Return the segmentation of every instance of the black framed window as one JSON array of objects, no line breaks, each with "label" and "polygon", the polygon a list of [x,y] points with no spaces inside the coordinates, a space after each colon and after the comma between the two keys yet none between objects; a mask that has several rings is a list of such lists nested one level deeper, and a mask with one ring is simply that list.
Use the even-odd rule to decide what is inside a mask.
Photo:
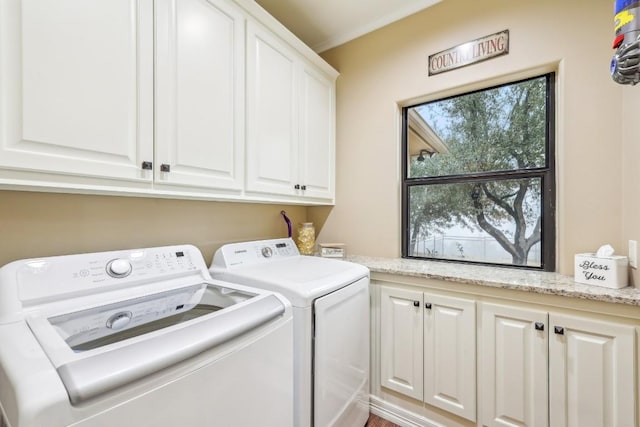
[{"label": "black framed window", "polygon": [[545,75],[403,108],[402,256],[406,258],[431,259],[481,264],[492,264],[555,271],[555,169],[554,124],[555,74]]}]

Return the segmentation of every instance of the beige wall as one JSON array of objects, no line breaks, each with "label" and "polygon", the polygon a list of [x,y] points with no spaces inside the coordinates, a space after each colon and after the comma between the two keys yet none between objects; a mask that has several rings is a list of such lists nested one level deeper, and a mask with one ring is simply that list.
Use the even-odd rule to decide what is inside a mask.
[{"label": "beige wall", "polygon": [[[619,86],[611,82],[608,72],[613,34],[611,2],[598,0],[539,0],[534,2],[446,0],[436,6],[325,53],[324,57],[342,73],[338,80],[337,161],[337,204],[334,208],[285,206],[294,221],[312,220],[317,224],[319,241],[345,242],[350,253],[394,257],[400,255],[400,177],[399,106],[550,70],[558,71],[557,132],[558,170],[558,270],[571,275],[573,254],[592,250],[604,242],[610,242],[622,253],[626,253],[626,239],[640,240],[640,198],[634,197],[640,183],[636,159],[640,158],[640,126],[626,126],[623,132],[621,122],[634,124],[640,107],[639,89]],[[208,257],[224,242],[285,236],[286,231],[278,212],[284,207],[269,205],[0,191],[0,265],[19,258],[179,243],[194,243]],[[510,29],[511,42],[509,55],[433,77],[426,76],[426,55],[504,29]]]},{"label": "beige wall", "polygon": [[[318,240],[344,242],[351,253],[394,257],[400,255],[400,153],[399,106],[549,71],[557,71],[557,154],[558,164],[557,221],[558,271],[573,275],[573,254],[591,251],[607,241],[626,255],[626,238],[622,231],[622,151],[621,114],[622,88],[610,79],[608,68],[612,53],[613,27],[612,2],[600,0],[540,0],[536,1],[490,0],[479,1],[445,0],[434,7],[327,52],[322,56],[339,71],[337,107],[337,206],[333,209],[309,208],[309,219],[323,225]],[[510,29],[510,53],[505,56],[432,77],[426,76],[427,55],[503,29]]]},{"label": "beige wall", "polygon": [[8,191],[0,191],[0,265],[18,259],[75,253],[123,249],[188,243],[196,245],[203,253],[206,262],[210,263],[214,250],[226,242],[268,238],[287,237],[286,226],[279,213],[284,208],[294,223],[305,221],[307,207],[158,199]]},{"label": "beige wall", "polygon": [[[640,87],[623,87],[623,94],[623,129],[623,160],[622,169],[623,173],[622,190],[623,235],[624,239],[637,240],[640,244],[640,126],[639,122],[640,112]],[[637,269],[632,269],[631,280],[636,287],[640,287],[640,274]]]}]

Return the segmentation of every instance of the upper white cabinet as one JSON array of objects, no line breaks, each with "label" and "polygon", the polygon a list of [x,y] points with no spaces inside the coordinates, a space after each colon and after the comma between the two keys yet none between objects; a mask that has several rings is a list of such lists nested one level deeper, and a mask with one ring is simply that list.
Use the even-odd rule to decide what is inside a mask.
[{"label": "upper white cabinet", "polygon": [[335,157],[335,75],[331,76],[310,65],[303,57],[282,40],[256,22],[247,21],[247,189],[251,192],[333,200],[334,195]]},{"label": "upper white cabinet", "polygon": [[476,341],[475,302],[471,300],[401,289],[381,287],[380,343],[381,353],[380,359],[381,385],[398,392],[473,421],[476,417]]},{"label": "upper white cabinet", "polygon": [[150,182],[153,176],[141,168],[141,162],[153,159],[153,0],[1,0],[0,8],[0,167],[22,172],[35,171],[89,177],[102,177]]},{"label": "upper white cabinet", "polygon": [[241,190],[243,185],[244,109],[244,17],[239,8],[224,0],[156,0],[156,125],[155,178],[157,183],[166,184]]},{"label": "upper white cabinet", "polygon": [[335,80],[321,74],[318,70],[303,63],[301,74],[301,88],[299,112],[300,116],[300,128],[299,132],[300,142],[300,154],[299,158],[300,170],[298,175],[301,188],[301,194],[307,197],[330,199],[334,199],[335,191]]},{"label": "upper white cabinet", "polygon": [[247,160],[247,187],[249,191],[289,195],[293,195],[298,171],[298,102],[298,78],[296,53],[275,35],[250,20],[247,24]]},{"label": "upper white cabinet", "polygon": [[0,188],[36,187],[42,189],[150,196],[320,204],[333,203],[335,174],[335,81],[337,73],[251,0],[1,0],[0,5]]}]

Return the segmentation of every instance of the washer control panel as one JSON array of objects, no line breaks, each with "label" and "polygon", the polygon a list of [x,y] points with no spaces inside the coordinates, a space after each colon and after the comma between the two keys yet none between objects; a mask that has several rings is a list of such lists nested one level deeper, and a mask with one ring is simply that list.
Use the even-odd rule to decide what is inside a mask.
[{"label": "washer control panel", "polygon": [[134,286],[139,282],[160,281],[171,277],[202,272],[206,275],[207,268],[199,250],[191,245],[177,246],[63,256],[21,261],[21,265],[17,269],[18,291],[19,299],[24,302],[38,303],[74,294],[86,294],[111,287]]},{"label": "washer control panel", "polygon": [[219,249],[214,256],[213,263],[214,266],[228,268],[243,265],[243,266],[271,261],[279,259],[300,256],[299,252],[295,244],[291,238],[285,238],[281,239],[277,239],[249,242],[234,243],[225,245]]},{"label": "washer control panel", "polygon": [[113,330],[119,330],[123,328],[128,325],[131,321],[132,317],[132,311],[121,311],[109,317],[106,323],[106,327]]},{"label": "washer control panel", "polygon": [[48,319],[71,348],[78,345],[108,336],[122,330],[146,324],[153,321],[190,310],[200,301],[205,291],[205,285],[196,285],[177,290],[167,291],[156,295],[152,295],[118,303],[111,304],[92,309],[56,316]]}]

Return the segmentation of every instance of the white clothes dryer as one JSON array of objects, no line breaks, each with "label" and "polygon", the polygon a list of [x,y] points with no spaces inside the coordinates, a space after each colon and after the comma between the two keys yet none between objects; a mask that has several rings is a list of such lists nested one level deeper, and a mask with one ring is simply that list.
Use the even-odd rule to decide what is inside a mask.
[{"label": "white clothes dryer", "polygon": [[345,261],[300,255],[292,239],[286,238],[224,245],[215,253],[210,270],[214,278],[277,292],[291,301],[294,315],[294,345],[295,375],[294,397],[295,425],[299,427],[359,427],[365,425],[369,414],[369,389],[370,327],[369,270],[363,266]]},{"label": "white clothes dryer", "polygon": [[14,427],[111,426],[158,427],[191,426],[293,426],[293,325],[291,305],[286,299],[269,291],[212,280],[200,251],[191,245],[73,255],[15,261],[0,268],[0,426]]}]

